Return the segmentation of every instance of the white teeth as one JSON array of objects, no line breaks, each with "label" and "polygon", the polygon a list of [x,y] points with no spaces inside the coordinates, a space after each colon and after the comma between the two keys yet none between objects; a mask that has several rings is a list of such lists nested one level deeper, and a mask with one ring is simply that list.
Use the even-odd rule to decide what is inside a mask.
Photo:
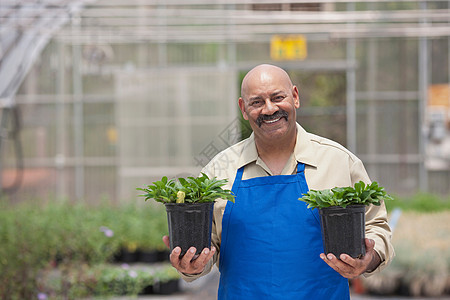
[{"label": "white teeth", "polygon": [[278,119],[270,120],[265,120],[264,123],[270,123],[268,124],[273,123],[274,123],[281,119],[282,118],[276,118]]}]

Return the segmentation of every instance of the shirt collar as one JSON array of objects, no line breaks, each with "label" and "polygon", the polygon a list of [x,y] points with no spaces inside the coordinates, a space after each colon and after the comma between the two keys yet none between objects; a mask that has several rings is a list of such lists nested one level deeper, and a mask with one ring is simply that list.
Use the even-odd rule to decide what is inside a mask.
[{"label": "shirt collar", "polygon": [[295,158],[297,162],[301,162],[305,164],[310,165],[314,167],[318,166],[316,155],[311,137],[311,135],[297,123],[297,136],[296,145],[294,151]]},{"label": "shirt collar", "polygon": [[258,157],[258,153],[256,148],[256,144],[254,140],[254,133],[252,133],[248,139],[245,142],[242,153],[239,157],[238,168],[242,168],[241,167],[253,162],[257,161]]},{"label": "shirt collar", "polygon": [[[312,147],[312,143],[311,138],[309,133],[307,132],[297,123],[296,125],[297,131],[297,138],[295,147],[294,152],[294,157],[297,162],[301,162],[305,164],[317,167],[318,163],[314,151],[314,147]],[[238,168],[239,168],[253,162],[256,162],[258,158],[258,154],[255,143],[254,138],[254,133],[252,133],[250,137],[246,141],[242,153],[239,157]]]}]

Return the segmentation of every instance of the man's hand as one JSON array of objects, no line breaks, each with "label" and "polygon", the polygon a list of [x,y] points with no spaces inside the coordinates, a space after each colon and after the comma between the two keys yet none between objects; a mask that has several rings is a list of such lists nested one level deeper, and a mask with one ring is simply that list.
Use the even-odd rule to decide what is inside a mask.
[{"label": "man's hand", "polygon": [[355,278],[367,271],[371,271],[375,269],[382,262],[379,256],[374,250],[375,243],[373,240],[365,238],[366,252],[365,256],[360,259],[356,259],[346,254],[340,254],[340,260],[330,253],[326,257],[323,253],[319,255],[328,265],[344,277],[350,279]]},{"label": "man's hand", "polygon": [[[202,273],[207,263],[214,255],[216,250],[214,246],[212,246],[211,249],[205,248],[203,250],[199,255],[195,255],[196,249],[193,247],[189,248],[185,255],[180,259],[181,247],[175,247],[170,255],[170,259],[171,263],[178,271],[183,273],[192,275]],[[168,236],[164,236],[163,241],[170,250],[170,244]]]}]

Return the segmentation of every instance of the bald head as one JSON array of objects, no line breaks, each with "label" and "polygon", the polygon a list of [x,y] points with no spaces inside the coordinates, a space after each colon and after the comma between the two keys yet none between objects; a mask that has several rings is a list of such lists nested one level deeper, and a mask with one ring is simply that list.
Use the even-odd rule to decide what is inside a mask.
[{"label": "bald head", "polygon": [[289,75],[282,69],[276,66],[267,64],[263,64],[257,66],[248,72],[243,80],[241,88],[241,96],[238,101],[244,119],[248,120],[253,132],[258,153],[265,153],[265,155],[278,155],[280,149],[286,149],[291,153],[296,142],[296,109],[300,108],[299,95],[297,87],[293,85]]},{"label": "bald head", "polygon": [[273,65],[267,64],[262,64],[255,67],[247,73],[243,80],[241,88],[241,98],[246,99],[248,95],[248,92],[254,84],[263,84],[267,82],[276,78],[285,84],[286,84],[289,89],[292,89],[293,85],[291,80],[288,74],[284,70],[279,67]]}]

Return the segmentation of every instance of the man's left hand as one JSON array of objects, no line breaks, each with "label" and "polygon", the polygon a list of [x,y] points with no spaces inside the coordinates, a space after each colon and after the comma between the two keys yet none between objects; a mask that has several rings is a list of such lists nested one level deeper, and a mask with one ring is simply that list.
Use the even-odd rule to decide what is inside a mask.
[{"label": "man's left hand", "polygon": [[340,260],[330,253],[326,257],[324,253],[320,254],[321,259],[325,261],[328,265],[344,277],[350,279],[356,278],[365,272],[374,270],[381,262],[379,255],[375,252],[374,248],[375,244],[374,240],[365,238],[366,254],[360,259],[352,257],[346,254],[340,254]]}]

